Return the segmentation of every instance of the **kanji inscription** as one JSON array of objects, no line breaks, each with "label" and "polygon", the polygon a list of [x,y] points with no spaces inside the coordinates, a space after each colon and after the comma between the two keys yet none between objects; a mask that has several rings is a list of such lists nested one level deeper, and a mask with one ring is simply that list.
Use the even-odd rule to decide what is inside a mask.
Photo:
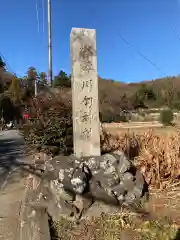
[{"label": "kanji inscription", "polygon": [[80,112],[80,118],[81,122],[84,122],[91,121],[92,117],[92,115],[90,113],[86,112]]},{"label": "kanji inscription", "polygon": [[93,83],[91,79],[90,80],[86,80],[82,81],[82,90],[86,89],[86,88],[91,92],[93,84],[92,86],[92,82]]},{"label": "kanji inscription", "polygon": [[90,60],[90,58],[94,55],[95,55],[94,51],[91,45],[87,44],[84,45],[84,46],[80,48],[80,50],[79,55],[82,60],[83,58],[83,62],[84,60],[85,62]]},{"label": "kanji inscription", "polygon": [[82,102],[85,106],[91,108],[93,103],[93,98],[91,97],[85,96]]},{"label": "kanji inscription", "polygon": [[88,156],[96,156],[100,155],[100,131],[99,112],[98,89],[97,57],[96,54],[96,31],[92,29],[85,29],[73,28],[71,34],[71,59],[72,69],[71,76],[72,86],[72,99],[73,121],[73,134],[74,152],[77,157]]},{"label": "kanji inscription", "polygon": [[82,73],[90,73],[93,69],[92,63],[89,61],[88,62],[80,63],[81,74]]},{"label": "kanji inscription", "polygon": [[92,129],[90,128],[87,128],[83,129],[83,130],[81,134],[81,136],[82,140],[86,140],[90,138],[92,134]]}]

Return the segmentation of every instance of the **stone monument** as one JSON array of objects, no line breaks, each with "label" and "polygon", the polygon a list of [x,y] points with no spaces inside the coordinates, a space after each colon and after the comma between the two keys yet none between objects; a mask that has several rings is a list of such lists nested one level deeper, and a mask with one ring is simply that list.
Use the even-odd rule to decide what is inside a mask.
[{"label": "stone monument", "polygon": [[73,28],[71,32],[70,40],[71,46],[71,58],[72,72],[71,76],[72,86],[72,100],[73,122],[73,130],[74,152],[77,157],[92,156],[100,156],[100,131],[99,110],[98,87],[97,61],[96,48],[96,30],[92,29]]}]

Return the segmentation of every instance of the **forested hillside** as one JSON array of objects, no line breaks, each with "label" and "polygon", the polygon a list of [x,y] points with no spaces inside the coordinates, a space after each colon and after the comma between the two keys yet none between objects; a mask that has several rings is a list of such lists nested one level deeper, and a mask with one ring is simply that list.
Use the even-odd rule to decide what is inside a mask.
[{"label": "forested hillside", "polygon": [[[127,84],[109,79],[103,79],[99,77],[99,89],[100,111],[104,119],[111,117],[116,118],[123,112],[131,112],[132,110],[136,110],[140,108],[153,108],[168,107],[172,109],[180,110],[180,77],[172,77],[159,79],[151,81],[147,81]],[[0,89],[1,97],[8,95],[14,103],[16,105],[21,105],[22,108],[30,102],[32,97],[34,97],[34,84],[36,79],[39,94],[51,92],[52,95],[54,91],[67,101],[71,100],[71,84],[70,77],[64,71],[60,71],[58,75],[54,77],[53,84],[53,88],[50,90],[45,72],[38,73],[34,67],[30,67],[27,71],[26,76],[19,78],[7,72],[3,62],[0,58]]]}]

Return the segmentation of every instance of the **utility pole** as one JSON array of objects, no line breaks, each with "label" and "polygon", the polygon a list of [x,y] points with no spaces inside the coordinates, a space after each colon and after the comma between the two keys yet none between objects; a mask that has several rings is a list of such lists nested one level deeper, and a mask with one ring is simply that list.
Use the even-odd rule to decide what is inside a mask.
[{"label": "utility pole", "polygon": [[35,77],[35,90],[34,88],[35,92],[35,97],[37,97],[37,79]]},{"label": "utility pole", "polygon": [[48,0],[48,78],[51,88],[53,84],[52,83],[52,44],[51,29],[51,0]]}]

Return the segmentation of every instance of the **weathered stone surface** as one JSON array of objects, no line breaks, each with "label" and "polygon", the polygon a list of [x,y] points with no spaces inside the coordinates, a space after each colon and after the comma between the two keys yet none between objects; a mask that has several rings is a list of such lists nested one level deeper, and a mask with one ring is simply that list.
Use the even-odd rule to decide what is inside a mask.
[{"label": "weathered stone surface", "polygon": [[135,198],[140,199],[142,195],[142,189],[135,186],[134,186],[132,190],[132,193],[137,197]]},{"label": "weathered stone surface", "polygon": [[108,173],[106,172],[102,169],[103,170],[99,170],[97,173],[93,174],[93,180],[99,183],[99,184],[104,190],[108,191],[109,188],[111,188],[116,185],[119,184],[119,177],[117,173],[118,172],[113,171]]},{"label": "weathered stone surface", "polygon": [[112,192],[111,188],[105,189],[102,188],[97,182],[92,179],[89,184],[89,192],[88,192],[82,196],[85,196],[83,197],[92,199],[91,198],[95,201],[103,202],[110,205],[116,205],[117,207],[118,203],[117,199],[112,193]]},{"label": "weathered stone surface", "polygon": [[132,174],[130,172],[126,172],[122,177],[121,182],[123,182],[124,185],[126,190],[129,191],[131,191],[133,189],[134,185],[133,178],[134,178]]},{"label": "weathered stone surface", "polygon": [[[96,201],[105,203],[109,205],[124,206],[132,205],[140,201],[143,195],[144,184],[145,184],[142,174],[133,167],[131,162],[127,165],[127,159],[124,154],[119,152],[118,154],[104,154],[103,156],[91,157],[84,157],[78,158],[74,156],[65,157],[59,156],[51,160],[50,163],[53,166],[47,168],[44,173],[43,181],[46,182],[45,179],[49,182],[49,187],[47,183],[45,189],[48,188],[50,193],[45,194],[45,190],[41,190],[41,197],[46,200],[48,212],[53,215],[53,219],[57,219],[59,215],[68,217],[72,216],[78,219],[87,212],[88,208]],[[55,207],[53,209],[53,203]]]},{"label": "weathered stone surface", "polygon": [[144,186],[144,180],[145,182],[144,177],[139,171],[136,171],[135,177],[135,181],[133,182],[135,182],[135,186],[142,191]]},{"label": "weathered stone surface", "polygon": [[72,175],[71,179],[71,183],[73,187],[73,190],[78,194],[83,194],[86,188],[88,187],[88,183],[91,178],[91,173],[87,167],[83,164],[81,168],[75,168],[75,169]]},{"label": "weathered stone surface", "polygon": [[73,28],[71,32],[70,40],[71,44],[71,56],[72,74],[71,78],[72,84],[72,96],[73,122],[74,152],[77,157],[86,156],[100,156],[100,130],[99,113],[98,90],[97,58],[96,53],[96,31],[92,29],[87,29]]},{"label": "weathered stone surface", "polygon": [[58,202],[59,201],[62,199],[68,201],[73,201],[74,199],[75,194],[74,196],[70,194],[64,189],[64,185],[57,180],[53,180],[54,181],[51,181],[50,187],[53,194],[54,192],[54,196],[55,194]]},{"label": "weathered stone surface", "polygon": [[106,169],[106,167],[109,167],[117,165],[118,163],[117,159],[115,155],[111,154],[107,153],[109,154],[104,154],[102,157],[103,160],[101,162],[101,168]]},{"label": "weathered stone surface", "polygon": [[31,177],[27,179],[27,183],[26,187],[25,198],[23,202],[21,207],[20,218],[20,231],[19,240],[25,240],[23,239],[30,240],[50,240],[50,235],[48,223],[48,216],[45,208],[41,208],[35,209],[35,208],[31,206],[32,201],[34,198],[33,191],[36,189],[33,189],[33,178]]},{"label": "weathered stone surface", "polygon": [[[53,221],[57,221],[59,218],[59,216],[69,217],[70,216],[72,212],[76,212],[76,208],[72,203],[75,199],[75,195],[74,197],[64,190],[64,189],[56,187],[56,184],[55,187],[52,183],[48,186],[45,186],[44,190],[43,191],[43,195],[45,199],[46,203],[46,207],[47,211],[51,217]],[[44,204],[44,199],[41,203],[42,207]]]},{"label": "weathered stone surface", "polygon": [[46,179],[48,178],[53,180],[60,179],[61,183],[63,180],[70,179],[74,169],[80,165],[82,160],[78,158],[73,155],[67,156],[60,155],[48,160],[47,159],[47,163],[45,163],[44,169],[45,173],[43,175]]},{"label": "weathered stone surface", "polygon": [[136,199],[136,197],[134,193],[130,191],[129,190],[125,196],[125,197],[124,201],[125,199],[124,203],[128,205],[128,204],[132,204]]},{"label": "weathered stone surface", "polygon": [[121,197],[119,198],[123,197],[121,195],[125,196],[123,195],[125,195],[126,187],[126,186],[122,180],[121,182],[112,188],[112,191],[117,198]]},{"label": "weathered stone surface", "polygon": [[118,170],[119,176],[123,175],[125,172],[129,170],[132,164],[126,156],[122,151],[116,151],[113,153],[114,157],[115,155],[117,159],[118,157],[117,163],[118,161]]},{"label": "weathered stone surface", "polygon": [[81,160],[83,162],[89,167],[90,170],[91,168],[92,173],[96,173],[100,168],[100,163],[102,160],[102,156],[97,156],[95,157],[82,157]]}]

